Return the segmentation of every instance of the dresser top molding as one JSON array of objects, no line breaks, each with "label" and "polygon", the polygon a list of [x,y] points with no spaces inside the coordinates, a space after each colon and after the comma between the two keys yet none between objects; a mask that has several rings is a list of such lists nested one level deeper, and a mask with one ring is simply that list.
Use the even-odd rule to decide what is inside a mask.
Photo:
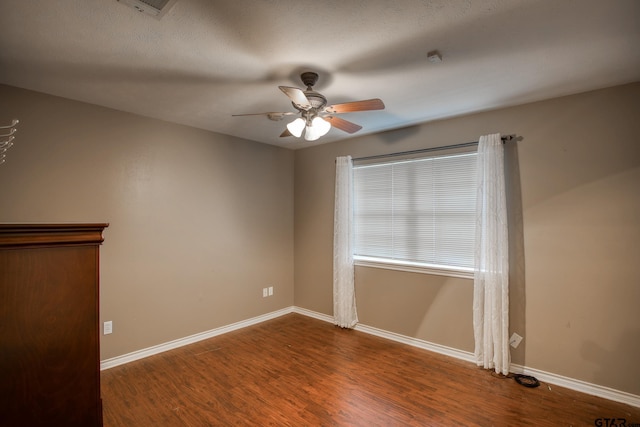
[{"label": "dresser top molding", "polygon": [[0,249],[13,249],[31,247],[36,247],[91,245],[99,245],[104,241],[103,230],[110,225],[107,223],[58,223],[54,224],[38,223],[0,223]]}]

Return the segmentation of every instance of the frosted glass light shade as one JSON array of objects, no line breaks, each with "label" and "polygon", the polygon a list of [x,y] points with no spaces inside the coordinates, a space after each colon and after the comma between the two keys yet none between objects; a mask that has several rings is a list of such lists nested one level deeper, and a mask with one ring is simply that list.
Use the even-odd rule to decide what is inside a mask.
[{"label": "frosted glass light shade", "polygon": [[301,136],[306,124],[305,120],[301,118],[298,118],[293,121],[288,124],[287,123],[287,128],[292,135],[296,137],[300,137]]},{"label": "frosted glass light shade", "polygon": [[331,125],[330,123],[320,117],[315,117],[312,121],[310,126],[306,127],[305,139],[309,141],[313,141],[324,135],[330,131]]}]

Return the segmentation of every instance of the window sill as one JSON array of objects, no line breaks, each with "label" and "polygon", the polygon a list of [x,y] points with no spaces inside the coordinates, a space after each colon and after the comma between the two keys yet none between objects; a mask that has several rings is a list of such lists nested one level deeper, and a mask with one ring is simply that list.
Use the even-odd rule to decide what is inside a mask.
[{"label": "window sill", "polygon": [[357,266],[386,269],[408,272],[454,277],[472,279],[474,278],[474,271],[470,268],[445,266],[417,263],[387,259],[355,256],[354,263]]}]

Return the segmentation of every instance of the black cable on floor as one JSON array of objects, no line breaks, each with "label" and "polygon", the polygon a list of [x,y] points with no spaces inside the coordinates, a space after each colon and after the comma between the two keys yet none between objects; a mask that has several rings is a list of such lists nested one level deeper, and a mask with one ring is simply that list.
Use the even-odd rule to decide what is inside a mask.
[{"label": "black cable on floor", "polygon": [[503,379],[512,378],[517,382],[522,385],[526,387],[533,388],[540,386],[540,383],[535,377],[522,374],[518,374],[510,373],[507,375],[503,375],[499,373],[495,373],[492,370],[491,375],[497,378]]},{"label": "black cable on floor", "polygon": [[513,377],[515,381],[522,385],[526,387],[533,388],[537,387],[541,384],[540,383],[535,377],[521,374],[514,374]]}]

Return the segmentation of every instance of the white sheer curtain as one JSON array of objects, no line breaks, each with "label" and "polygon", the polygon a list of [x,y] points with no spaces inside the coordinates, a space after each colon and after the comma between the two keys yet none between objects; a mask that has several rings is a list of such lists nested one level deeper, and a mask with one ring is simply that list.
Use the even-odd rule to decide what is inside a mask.
[{"label": "white sheer curtain", "polygon": [[352,160],[350,156],[336,158],[336,170],[334,228],[333,277],[334,323],[342,328],[352,328],[358,323],[355,298],[353,249],[353,173]]},{"label": "white sheer curtain", "polygon": [[504,147],[499,133],[480,137],[478,149],[478,180],[475,254],[474,292],[473,311],[475,346],[475,356],[477,365],[505,375],[509,372],[510,357],[508,335],[509,324],[508,237],[505,185],[504,166]]}]

